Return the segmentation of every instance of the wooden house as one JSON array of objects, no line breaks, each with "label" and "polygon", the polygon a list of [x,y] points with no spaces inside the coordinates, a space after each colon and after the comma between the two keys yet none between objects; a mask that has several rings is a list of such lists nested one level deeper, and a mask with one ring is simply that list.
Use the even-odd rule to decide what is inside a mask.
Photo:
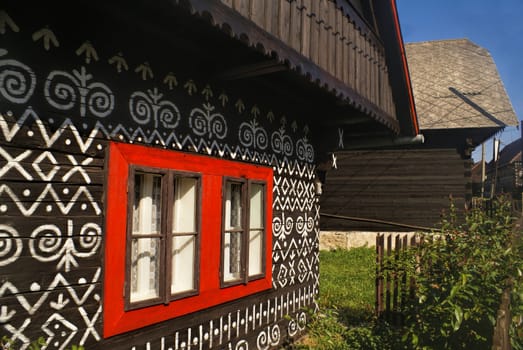
[{"label": "wooden house", "polygon": [[522,155],[523,150],[522,139],[520,138],[510,143],[501,149],[497,158],[490,161],[485,167],[486,177],[484,186],[485,190],[484,196],[489,197],[493,195],[504,194],[510,194],[513,199],[521,201],[521,196],[523,189],[523,178]]},{"label": "wooden house", "polygon": [[43,336],[47,349],[70,349],[73,344],[92,350],[270,349],[279,347],[303,333],[318,292],[319,189],[316,166],[347,140],[369,137],[416,136],[417,127],[394,1],[326,0],[203,0],[31,2],[5,0],[0,5],[0,332],[13,341],[16,348],[27,349],[31,341]]},{"label": "wooden house", "polygon": [[473,197],[482,197],[486,195],[485,181],[486,175],[486,164],[487,164],[484,160],[480,160],[472,165],[471,170],[472,194]]},{"label": "wooden house", "polygon": [[[424,137],[424,144],[398,146],[395,142],[356,145],[352,146],[353,150],[337,153],[337,171],[328,172],[321,201],[322,213],[359,218],[379,220],[432,228],[440,223],[442,213],[449,208],[451,196],[458,210],[465,208],[472,199],[471,152],[478,145],[502,130],[506,125],[517,125],[517,119],[494,62],[488,51],[466,39],[458,39],[405,44],[420,132]],[[352,221],[325,217],[321,222],[321,229],[328,231],[363,230],[412,230],[412,228],[385,225],[362,221]]]}]

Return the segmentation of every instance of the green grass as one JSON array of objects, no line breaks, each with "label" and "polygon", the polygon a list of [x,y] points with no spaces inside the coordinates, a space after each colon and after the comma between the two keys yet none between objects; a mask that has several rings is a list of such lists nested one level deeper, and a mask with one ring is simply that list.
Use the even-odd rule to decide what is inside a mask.
[{"label": "green grass", "polygon": [[353,349],[370,349],[381,348],[372,346],[371,331],[374,319],[375,257],[375,249],[362,247],[348,250],[320,251],[320,277],[319,312],[312,315],[312,322],[309,326],[309,334],[291,347],[295,349],[336,350]]},{"label": "green grass", "polygon": [[375,295],[375,251],[371,248],[362,247],[348,250],[320,251],[320,295],[319,300],[321,308],[336,309],[339,315],[340,321],[348,326],[355,325],[371,320],[374,313]]}]

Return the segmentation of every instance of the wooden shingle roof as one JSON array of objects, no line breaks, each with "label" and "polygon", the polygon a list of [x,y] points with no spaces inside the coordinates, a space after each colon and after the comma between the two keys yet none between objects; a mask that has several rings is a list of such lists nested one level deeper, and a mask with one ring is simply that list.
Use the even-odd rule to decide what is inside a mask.
[{"label": "wooden shingle roof", "polygon": [[518,124],[515,113],[490,53],[485,49],[466,39],[422,42],[406,44],[406,52],[420,128],[421,130],[434,129],[485,128],[501,128]]}]

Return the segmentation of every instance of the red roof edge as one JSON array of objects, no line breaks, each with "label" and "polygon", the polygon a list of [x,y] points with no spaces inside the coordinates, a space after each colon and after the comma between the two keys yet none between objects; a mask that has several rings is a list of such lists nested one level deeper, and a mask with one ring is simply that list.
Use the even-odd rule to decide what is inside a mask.
[{"label": "red roof edge", "polygon": [[411,116],[414,134],[419,134],[419,128],[413,93],[407,61],[404,44],[398,13],[397,9],[396,0],[390,0],[393,16],[394,23],[396,34],[401,55],[401,59],[405,76],[405,81],[407,85]]}]

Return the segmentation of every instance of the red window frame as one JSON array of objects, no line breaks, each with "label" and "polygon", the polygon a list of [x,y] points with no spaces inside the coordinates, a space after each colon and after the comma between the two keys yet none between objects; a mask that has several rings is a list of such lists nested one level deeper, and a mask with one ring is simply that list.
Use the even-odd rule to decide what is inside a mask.
[{"label": "red window frame", "polygon": [[[191,313],[272,288],[272,204],[273,170],[268,167],[198,155],[137,145],[110,142],[109,146],[107,188],[104,291],[104,338]],[[191,172],[201,174],[201,221],[199,263],[200,270],[199,283],[199,294],[171,301],[168,305],[161,304],[125,311],[126,244],[128,205],[127,197],[129,166],[141,166]],[[266,184],[265,201],[265,272],[262,277],[244,284],[222,287],[220,278],[222,223],[222,194],[224,177],[242,178],[251,181],[261,181]]]}]

